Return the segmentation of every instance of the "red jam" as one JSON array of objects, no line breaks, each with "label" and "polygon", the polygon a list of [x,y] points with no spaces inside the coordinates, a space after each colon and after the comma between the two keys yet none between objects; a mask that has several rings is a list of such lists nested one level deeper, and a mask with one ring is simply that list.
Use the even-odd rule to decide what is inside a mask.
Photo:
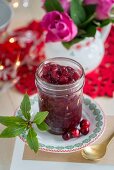
[{"label": "red jam", "polygon": [[49,64],[45,64],[43,68],[40,76],[42,80],[44,80],[46,82],[57,85],[61,85],[73,83],[78,80],[79,76],[76,71],[72,68],[68,66],[62,66],[57,64],[47,63]]},{"label": "red jam", "polygon": [[72,129],[79,125],[82,115],[82,106],[84,77],[84,72],[82,66],[77,62],[71,59],[66,58],[62,57],[57,57],[59,58],[54,58],[48,59],[39,65],[37,70],[36,73],[36,83],[38,91],[39,103],[39,107],[40,111],[48,111],[49,113],[46,119],[46,123],[50,126],[50,128],[49,132],[58,135],[62,135],[70,129]]},{"label": "red jam", "polygon": [[[65,97],[60,97],[62,98],[57,97],[55,98],[42,93],[40,93],[40,96],[41,100],[39,100],[39,103],[40,111],[48,111],[49,113],[49,114],[46,119],[46,123],[51,127],[50,132],[56,134],[62,134],[66,131],[75,127],[79,124],[82,114],[82,100],[78,101],[80,100],[74,95],[72,94],[71,96],[70,94]],[[79,104],[76,104],[77,103]]]},{"label": "red jam", "polygon": [[49,113],[48,117],[46,118],[46,122],[50,127],[50,132],[58,135],[63,134],[70,129],[72,129],[76,127],[79,123],[81,119],[82,113],[82,90],[81,90],[83,86],[77,90],[74,91],[73,92],[71,87],[66,94],[63,87],[63,91],[60,92],[62,93],[56,91],[56,88],[60,87],[60,88],[66,85],[70,85],[74,83],[78,80],[80,79],[80,75],[71,67],[53,63],[47,63],[46,65],[45,63],[39,73],[39,78],[44,82],[48,83],[49,88],[52,88],[49,86],[54,85],[55,85],[55,92],[54,90],[52,95],[52,93],[48,93],[48,89],[47,87],[47,91],[42,89],[41,85],[38,85],[39,103],[40,112],[41,111],[48,111]]}]

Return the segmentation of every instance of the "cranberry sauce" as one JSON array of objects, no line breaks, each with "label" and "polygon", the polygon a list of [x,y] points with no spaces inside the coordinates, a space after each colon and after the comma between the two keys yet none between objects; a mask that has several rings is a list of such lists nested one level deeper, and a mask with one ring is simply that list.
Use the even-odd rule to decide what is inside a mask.
[{"label": "cranberry sauce", "polygon": [[39,92],[40,99],[39,101],[40,111],[48,111],[49,113],[48,118],[47,116],[46,122],[50,127],[51,128],[50,131],[51,132],[55,134],[62,134],[66,131],[68,131],[68,129],[73,128],[79,124],[82,114],[82,101],[83,100],[79,99],[79,96],[71,94],[70,96],[70,94],[63,97],[58,97],[50,96],[45,94],[40,91]]},{"label": "cranberry sauce", "polygon": [[62,66],[57,64],[47,63],[49,64],[45,64],[40,74],[41,74],[40,76],[42,80],[44,80],[46,82],[57,85],[57,84],[60,85],[73,83],[78,80],[79,76],[76,71],[72,68],[68,66],[64,67],[66,66]]},{"label": "cranberry sauce", "polygon": [[48,63],[44,64],[43,65],[41,70],[40,68],[40,70],[38,75],[41,82],[40,84],[37,80],[37,84],[39,97],[39,107],[40,111],[46,111],[50,112],[46,119],[46,123],[50,126],[50,132],[58,135],[63,134],[70,129],[74,128],[79,124],[82,114],[82,84],[78,89],[76,85],[74,84],[80,80],[80,76],[78,72],[73,68],[68,65],[62,65],[51,62]]}]

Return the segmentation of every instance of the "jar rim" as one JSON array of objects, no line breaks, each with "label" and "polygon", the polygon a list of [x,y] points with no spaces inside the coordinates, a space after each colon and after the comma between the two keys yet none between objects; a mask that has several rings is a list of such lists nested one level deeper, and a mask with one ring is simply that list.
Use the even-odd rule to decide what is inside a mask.
[{"label": "jar rim", "polygon": [[[56,91],[61,91],[60,87],[61,88],[65,90],[65,88],[71,88],[77,85],[77,83],[78,85],[81,79],[82,81],[82,86],[80,88],[82,87],[84,83],[83,79],[85,75],[84,70],[81,64],[78,62],[72,59],[63,57],[54,57],[56,58],[51,58],[47,59],[39,64],[39,65],[36,71],[35,76],[36,83],[39,82],[45,86],[49,86],[50,89],[56,88]],[[46,82],[40,78],[40,77],[38,73],[38,69],[39,71],[41,67],[45,64],[58,60],[58,59],[60,60],[64,60],[72,62],[78,66],[81,70],[81,74],[78,80],[72,83],[68,84],[61,84],[63,85],[58,84],[54,84]]]}]

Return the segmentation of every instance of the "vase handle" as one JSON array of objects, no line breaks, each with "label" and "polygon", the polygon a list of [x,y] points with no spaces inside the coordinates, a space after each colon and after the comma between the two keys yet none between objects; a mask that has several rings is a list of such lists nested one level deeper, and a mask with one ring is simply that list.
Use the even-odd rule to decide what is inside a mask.
[{"label": "vase handle", "polygon": [[111,28],[111,24],[108,24],[108,25],[102,28],[101,34],[101,38],[103,42],[104,43],[108,36],[110,32]]}]

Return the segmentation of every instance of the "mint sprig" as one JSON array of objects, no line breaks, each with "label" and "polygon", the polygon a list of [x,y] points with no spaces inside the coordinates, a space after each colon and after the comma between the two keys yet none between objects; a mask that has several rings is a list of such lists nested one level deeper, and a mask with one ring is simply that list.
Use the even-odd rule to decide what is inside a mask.
[{"label": "mint sprig", "polygon": [[14,137],[19,136],[24,132],[28,133],[27,134],[27,136],[26,140],[30,148],[36,153],[38,151],[39,147],[38,136],[34,128],[34,124],[36,124],[36,126],[39,130],[43,131],[47,131],[49,128],[47,124],[45,122],[46,117],[48,116],[48,112],[47,111],[41,112],[37,112],[35,116],[33,122],[31,119],[31,113],[30,115],[31,109],[31,105],[29,97],[27,94],[25,94],[20,106],[21,112],[23,116],[23,118],[18,116],[0,116],[0,123],[7,127],[1,132],[0,137],[1,138],[10,138]]},{"label": "mint sprig", "polygon": [[27,121],[23,120],[21,117],[17,116],[0,116],[0,123],[6,126],[14,126],[18,125],[16,126],[20,125],[27,124]]},{"label": "mint sprig", "polygon": [[27,120],[30,120],[30,114],[31,106],[29,98],[27,94],[25,94],[20,107],[22,113]]},{"label": "mint sprig", "polygon": [[33,122],[39,125],[44,121],[48,114],[48,112],[46,111],[44,112],[37,112],[34,118]]},{"label": "mint sprig", "polygon": [[44,122],[40,123],[42,124],[36,124],[39,130],[40,129],[41,131],[45,131],[49,130],[49,126]]},{"label": "mint sprig", "polygon": [[22,126],[18,126],[8,127],[4,129],[0,135],[0,138],[10,138],[18,136],[25,130],[26,126],[24,125]]},{"label": "mint sprig", "polygon": [[32,150],[34,150],[35,153],[38,151],[39,147],[38,141],[37,134],[33,128],[31,127],[30,126],[29,131],[27,137],[27,142],[29,146]]}]

